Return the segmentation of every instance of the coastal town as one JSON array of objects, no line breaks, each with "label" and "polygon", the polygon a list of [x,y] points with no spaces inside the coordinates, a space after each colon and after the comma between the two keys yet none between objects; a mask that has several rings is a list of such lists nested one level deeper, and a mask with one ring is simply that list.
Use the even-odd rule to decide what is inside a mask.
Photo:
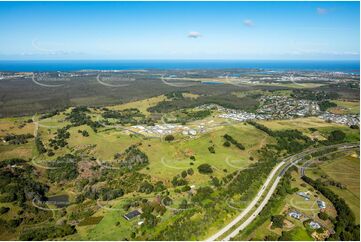
[{"label": "coastal town", "polygon": [[[240,110],[226,108],[216,104],[204,104],[193,109],[196,110],[211,110],[217,113],[217,117],[226,120],[224,121],[231,120],[237,122],[245,122],[253,120],[289,120],[297,118],[314,116],[329,122],[345,125],[352,127],[358,127],[360,123],[359,115],[345,114],[334,114],[327,111],[321,111],[317,102],[308,100],[300,100],[282,96],[263,96],[261,100],[259,107],[254,113]],[[153,125],[135,125],[129,128],[134,131],[146,136],[162,136],[179,133],[185,136],[195,136],[199,134],[208,132],[215,127],[223,125],[227,125],[230,123],[224,122],[215,122],[215,120],[208,121],[190,125],[171,123],[161,123]]]}]

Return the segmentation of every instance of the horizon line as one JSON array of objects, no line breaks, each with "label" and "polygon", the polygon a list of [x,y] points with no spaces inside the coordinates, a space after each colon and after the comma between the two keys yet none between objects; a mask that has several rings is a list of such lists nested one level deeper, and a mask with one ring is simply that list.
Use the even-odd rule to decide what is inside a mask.
[{"label": "horizon line", "polygon": [[142,59],[137,59],[139,58],[133,59],[131,58],[127,59],[128,58],[122,59],[105,59],[101,58],[99,59],[0,59],[0,61],[356,61],[360,62],[360,58],[358,59],[238,59],[216,58],[209,58],[205,59],[201,58],[181,58],[177,59],[173,58],[162,58],[156,59],[158,58],[150,59],[146,58]]}]

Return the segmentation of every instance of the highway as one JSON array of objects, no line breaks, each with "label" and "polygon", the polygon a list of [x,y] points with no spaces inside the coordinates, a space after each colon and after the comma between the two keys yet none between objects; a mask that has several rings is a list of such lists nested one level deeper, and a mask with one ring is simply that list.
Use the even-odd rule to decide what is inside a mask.
[{"label": "highway", "polygon": [[208,241],[214,241],[230,229],[246,216],[245,215],[249,213],[253,208],[264,193],[265,189],[271,181],[274,176],[280,167],[286,164],[282,161],[274,168],[268,177],[266,181],[255,197],[249,205],[243,210],[241,214],[236,217],[236,218],[223,228],[211,237],[206,240]]},{"label": "highway", "polygon": [[[305,175],[305,168],[306,170],[308,166],[309,166],[314,162],[316,161],[313,159],[306,161],[300,168],[300,177],[306,176]],[[342,149],[341,150],[337,150],[329,153],[326,155],[328,155],[341,152],[345,152],[347,150],[351,150],[355,148],[354,146],[351,146],[347,147],[342,147]]]},{"label": "highway", "polygon": [[[283,160],[275,167],[267,178],[264,184],[256,196],[242,213],[215,234],[205,241],[214,241],[218,240],[223,235],[239,222],[246,217],[251,210],[255,208],[256,204],[259,202],[270,183],[273,180],[273,182],[270,188],[260,204],[253,213],[249,215],[247,219],[233,231],[228,235],[221,240],[228,241],[235,236],[252,222],[262,210],[266,205],[276,189],[282,177],[288,169],[302,160],[302,158],[314,152],[334,147],[338,147],[340,149],[347,149],[357,147],[359,147],[359,144],[338,144],[336,145],[326,146],[315,148],[310,149],[302,152],[298,154],[288,157]],[[282,166],[284,166],[281,171],[279,171]],[[272,179],[276,176],[278,176],[274,179]]]}]

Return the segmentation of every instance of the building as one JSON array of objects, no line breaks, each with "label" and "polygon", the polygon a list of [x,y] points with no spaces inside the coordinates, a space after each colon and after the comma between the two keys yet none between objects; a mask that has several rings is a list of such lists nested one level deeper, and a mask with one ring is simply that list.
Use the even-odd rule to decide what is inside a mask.
[{"label": "building", "polygon": [[310,200],[310,196],[304,192],[297,192],[298,195],[302,197],[307,201]]},{"label": "building", "polygon": [[321,228],[320,224],[316,222],[312,221],[309,223],[309,224],[311,228],[316,229],[317,229]]},{"label": "building", "polygon": [[196,130],[191,129],[191,130],[188,131],[188,134],[194,136],[197,134]]},{"label": "building", "polygon": [[141,213],[137,210],[133,210],[135,211],[132,211],[123,216],[125,219],[129,221],[130,220],[134,218],[135,217],[139,216]]},{"label": "building", "polygon": [[300,220],[299,219],[301,218],[302,214],[297,211],[293,211],[288,214],[290,217]]},{"label": "building", "polygon": [[317,200],[318,207],[321,209],[325,209],[326,207],[326,203],[325,202],[321,200]]}]

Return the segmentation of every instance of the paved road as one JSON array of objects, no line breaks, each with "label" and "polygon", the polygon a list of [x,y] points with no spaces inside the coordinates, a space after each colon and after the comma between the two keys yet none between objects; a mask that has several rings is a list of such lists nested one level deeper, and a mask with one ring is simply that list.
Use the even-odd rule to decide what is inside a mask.
[{"label": "paved road", "polygon": [[[305,175],[305,171],[309,165],[310,166],[313,163],[317,161],[313,159],[310,160],[306,161],[300,168],[300,177],[306,176]],[[328,155],[341,152],[345,152],[347,150],[351,150],[355,149],[355,146],[351,146],[347,147],[342,147],[342,149],[341,150],[337,150],[329,153],[326,155]],[[320,158],[319,156],[318,158]]]},{"label": "paved road", "polygon": [[[351,147],[356,147],[360,144],[339,144],[337,145],[327,146],[316,148],[309,149],[300,153],[289,157],[280,162],[272,171],[257,195],[242,213],[233,220],[227,225],[211,237],[206,240],[208,241],[212,241],[216,240],[220,237],[246,216],[255,206],[261,198],[266,189],[276,174],[278,174],[265,197],[255,211],[250,215],[246,221],[245,221],[231,233],[222,240],[227,241],[236,235],[253,221],[262,210],[265,206],[273,194],[276,189],[278,184],[282,177],[290,167],[296,164],[301,161],[303,157],[311,153],[325,149],[333,147],[337,147],[343,149],[347,149]],[[281,167],[286,164],[288,164],[278,173],[277,173]]]},{"label": "paved road", "polygon": [[211,237],[206,240],[209,241],[214,241],[230,229],[235,225],[241,220],[243,219],[245,215],[249,213],[251,210],[256,204],[263,194],[265,190],[265,189],[271,181],[274,176],[280,167],[284,165],[286,163],[283,161],[277,165],[272,171],[268,177],[262,188],[261,188],[256,196],[248,206],[244,209],[240,215],[236,217],[236,218],[223,228]]}]

